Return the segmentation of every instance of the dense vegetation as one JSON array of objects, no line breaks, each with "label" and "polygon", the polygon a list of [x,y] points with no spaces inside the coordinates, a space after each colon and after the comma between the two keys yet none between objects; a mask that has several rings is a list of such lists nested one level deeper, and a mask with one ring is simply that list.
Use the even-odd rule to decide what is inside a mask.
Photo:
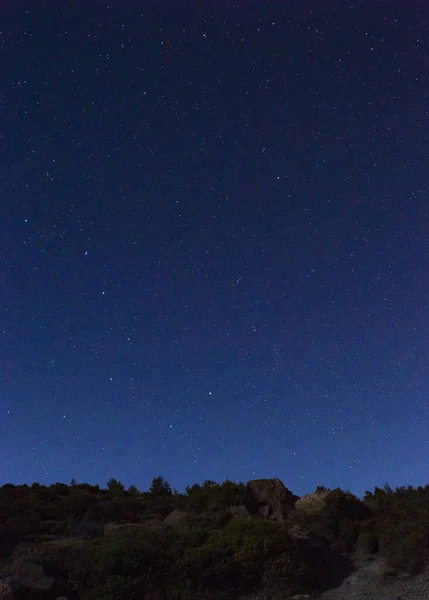
[{"label": "dense vegetation", "polygon": [[[61,584],[69,600],[192,600],[196,599],[223,600],[249,597],[274,600],[286,599],[295,594],[321,590],[337,585],[351,568],[350,554],[358,550],[369,555],[379,553],[387,558],[390,571],[417,573],[423,569],[429,558],[429,486],[391,489],[388,485],[366,493],[363,501],[340,489],[330,490],[322,509],[313,515],[293,508],[285,520],[275,522],[256,516],[249,517],[243,508],[234,517],[229,507],[245,505],[245,484],[226,481],[221,484],[209,481],[187,487],[185,494],[176,493],[162,477],[156,477],[148,492],[141,492],[133,485],[127,491],[117,479],[110,479],[105,489],[72,481],[70,485],[59,483],[46,487],[35,483],[31,486],[7,484],[0,488],[0,552],[1,570],[5,573],[19,554],[40,565]],[[305,543],[289,534],[294,527],[312,533],[312,543]],[[108,523],[136,525],[116,530],[114,535],[103,534]],[[179,517],[175,524],[167,526],[161,521],[174,510]]]}]

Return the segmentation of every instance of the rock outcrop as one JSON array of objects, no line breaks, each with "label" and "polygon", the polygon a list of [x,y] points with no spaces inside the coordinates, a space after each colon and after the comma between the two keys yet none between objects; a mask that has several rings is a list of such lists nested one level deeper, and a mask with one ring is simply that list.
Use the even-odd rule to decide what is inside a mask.
[{"label": "rock outcrop", "polygon": [[258,514],[263,517],[278,520],[283,520],[293,508],[298,497],[286,488],[279,478],[267,479],[252,480],[246,483],[245,505],[251,514]]},{"label": "rock outcrop", "polygon": [[329,494],[329,490],[318,490],[313,493],[308,494],[298,499],[295,503],[295,509],[303,511],[308,514],[315,514],[321,511],[325,506],[327,498]]},{"label": "rock outcrop", "polygon": [[165,518],[163,522],[165,525],[172,526],[177,524],[183,521],[187,516],[187,512],[177,509],[175,510],[174,510]]},{"label": "rock outcrop", "polygon": [[56,581],[54,577],[47,576],[42,566],[31,562],[31,561],[19,558],[9,567],[7,572],[0,574],[0,600],[16,600],[19,598],[33,598],[52,597],[56,598],[63,591],[60,586]]}]

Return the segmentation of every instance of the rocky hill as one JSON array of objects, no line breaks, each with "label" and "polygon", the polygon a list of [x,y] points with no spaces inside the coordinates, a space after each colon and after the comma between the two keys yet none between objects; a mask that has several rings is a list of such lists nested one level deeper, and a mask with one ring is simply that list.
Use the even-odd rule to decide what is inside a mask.
[{"label": "rocky hill", "polygon": [[185,495],[174,492],[162,477],[157,477],[148,492],[141,492],[133,486],[126,491],[118,480],[110,479],[106,489],[87,484],[19,485],[5,484],[0,489],[0,600],[203,600],[280,600],[320,598],[324,600],[354,599],[359,600],[429,600],[429,487],[391,489],[388,485],[366,493],[363,502],[348,491],[318,487],[315,492],[300,498],[285,487],[279,479],[263,479],[243,483],[207,481],[187,487]]}]

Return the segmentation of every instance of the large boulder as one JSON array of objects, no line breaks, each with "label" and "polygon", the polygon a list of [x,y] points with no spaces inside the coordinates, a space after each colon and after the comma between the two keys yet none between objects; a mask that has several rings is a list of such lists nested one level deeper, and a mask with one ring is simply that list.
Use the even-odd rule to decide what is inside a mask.
[{"label": "large boulder", "polygon": [[252,480],[246,483],[245,498],[245,505],[251,514],[259,514],[265,518],[277,520],[283,520],[294,507],[294,504],[298,497],[288,490],[278,478],[273,479],[266,479]]},{"label": "large boulder", "polygon": [[322,511],[326,504],[326,500],[330,492],[329,490],[318,490],[313,493],[308,494],[296,500],[295,505],[295,509],[300,510],[308,514],[316,514]]},{"label": "large boulder", "polygon": [[41,565],[31,562],[23,557],[18,559],[9,567],[7,572],[0,574],[0,600],[17,600],[20,598],[33,598],[58,597],[63,591],[64,585],[56,582],[55,578],[47,575]]},{"label": "large boulder", "polygon": [[44,591],[51,590],[53,587],[55,582],[55,578],[46,575],[42,566],[25,560],[17,560],[11,568],[11,571],[15,580],[16,587],[21,588],[27,588],[31,590],[37,590]]}]

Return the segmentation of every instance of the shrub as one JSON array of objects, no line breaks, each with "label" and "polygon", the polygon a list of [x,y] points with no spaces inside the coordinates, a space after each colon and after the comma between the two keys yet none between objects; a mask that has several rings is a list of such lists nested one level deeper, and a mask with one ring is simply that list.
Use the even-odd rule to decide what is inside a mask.
[{"label": "shrub", "polygon": [[371,515],[370,510],[355,496],[349,492],[344,492],[338,488],[329,493],[325,501],[325,505],[319,515],[318,520],[324,521],[325,525],[331,529],[337,536],[338,534],[341,521],[347,519],[353,521],[368,519]]},{"label": "shrub", "polygon": [[229,480],[224,481],[221,485],[210,480],[206,480],[202,485],[196,484],[186,487],[186,493],[189,499],[187,505],[187,510],[196,513],[224,510],[231,506],[239,505],[244,503],[245,495],[245,486],[241,483],[235,483]]},{"label": "shrub", "polygon": [[100,490],[99,485],[93,485],[86,483],[82,483],[78,484],[74,484],[79,489],[84,490],[91,493],[100,495],[99,494]]},{"label": "shrub", "polygon": [[99,502],[89,505],[85,513],[85,517],[87,520],[94,521],[101,523],[106,523],[119,520],[121,515],[121,507],[119,503],[114,501],[107,501],[109,500]]},{"label": "shrub", "polygon": [[45,544],[38,550],[38,554],[34,561],[42,565],[48,574],[65,576],[73,590],[84,600],[129,600],[134,598],[140,600],[150,588],[162,586],[164,581],[168,581],[180,557],[180,541],[176,533],[170,529],[161,531],[148,530],[140,533],[129,533],[119,536],[106,537],[61,547],[51,544]]},{"label": "shrub", "polygon": [[286,529],[279,524],[257,519],[253,520],[232,520],[223,529],[211,532],[204,545],[187,553],[182,562],[182,569],[185,577],[191,580],[194,586],[231,595],[246,594],[262,587],[271,597],[278,593],[287,591],[294,594],[314,584],[322,584],[326,573],[326,564],[316,552],[308,552],[303,548],[298,548],[296,542],[287,535]]},{"label": "shrub", "polygon": [[377,553],[379,549],[379,544],[376,533],[368,530],[364,530],[359,533],[356,543],[356,548],[361,550],[366,553],[373,554]]},{"label": "shrub", "polygon": [[14,517],[0,523],[0,560],[2,560],[11,554],[15,548],[19,543],[24,535],[35,534],[38,530],[38,522],[28,520],[21,518]]},{"label": "shrub", "polygon": [[337,537],[335,541],[334,547],[341,552],[348,552],[352,551],[358,538],[360,527],[359,523],[350,519],[346,519],[341,521],[338,526]]},{"label": "shrub", "polygon": [[68,486],[67,485],[63,483],[57,482],[58,483],[52,484],[49,488],[49,490],[54,494],[60,495],[61,496],[67,496],[70,494],[70,490]]},{"label": "shrub", "polygon": [[78,486],[76,486],[70,489],[70,495],[63,497],[62,502],[62,510],[66,515],[70,513],[75,514],[73,515],[83,516],[90,506],[96,502],[97,500],[93,495],[84,490],[79,489]]},{"label": "shrub", "polygon": [[383,526],[380,541],[380,551],[386,558],[389,566],[395,569],[408,572],[414,574],[421,572],[428,557],[428,538],[429,530],[428,523],[423,522],[419,523],[405,523],[397,524],[387,523]]},{"label": "shrub", "polygon": [[[186,576],[199,586],[224,592],[245,592],[260,584],[263,570],[263,559],[264,537],[261,533],[261,522],[245,522],[233,521],[222,530],[211,532],[206,543],[201,547],[188,552],[183,563]],[[265,521],[262,526],[270,526]]]},{"label": "shrub", "polygon": [[110,575],[98,583],[96,589],[88,590],[84,597],[84,600],[141,600],[141,593],[131,577],[120,575]]}]

